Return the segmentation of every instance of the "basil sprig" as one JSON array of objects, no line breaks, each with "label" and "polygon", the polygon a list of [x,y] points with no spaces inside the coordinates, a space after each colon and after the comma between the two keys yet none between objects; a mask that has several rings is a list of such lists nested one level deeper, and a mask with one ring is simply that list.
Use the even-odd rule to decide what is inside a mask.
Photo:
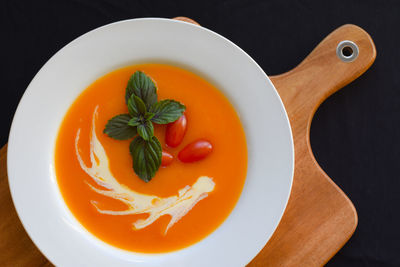
[{"label": "basil sprig", "polygon": [[160,142],[154,135],[154,128],[153,123],[160,124],[167,124],[175,121],[182,115],[185,110],[185,106],[177,101],[167,99],[158,101],[157,88],[152,79],[144,73],[140,71],[136,71],[130,78],[126,88],[125,99],[128,109],[129,114],[121,114],[111,118],[105,126],[104,133],[110,137],[119,140],[126,140],[135,137],[130,144],[130,153],[133,159],[133,168],[135,172],[143,181],[148,182],[154,177],[161,164],[162,150]]}]

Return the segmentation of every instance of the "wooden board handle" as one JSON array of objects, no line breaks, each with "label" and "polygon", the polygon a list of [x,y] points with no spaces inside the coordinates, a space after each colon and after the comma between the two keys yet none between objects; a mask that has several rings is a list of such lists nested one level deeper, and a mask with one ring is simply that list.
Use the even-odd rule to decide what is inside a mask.
[{"label": "wooden board handle", "polygon": [[[326,98],[358,77],[368,69],[374,61],[376,56],[376,50],[373,42],[369,34],[359,27],[355,25],[348,24],[340,27],[326,37],[297,67],[286,73],[279,75],[270,77],[277,89],[281,97],[290,116],[297,113],[296,118],[300,116],[304,116],[306,120],[310,120],[318,107]],[[350,41],[358,47],[358,55],[352,62],[346,62],[340,59],[336,52],[339,44],[346,41]],[[339,48],[339,53],[343,52]],[[356,51],[352,51],[354,56]]]},{"label": "wooden board handle", "polygon": [[[310,144],[309,135],[312,118],[317,108],[326,98],[358,77],[369,68],[374,61],[376,56],[375,46],[371,38],[364,30],[354,25],[344,25],[327,36],[311,53],[305,60],[292,70],[283,74],[270,77],[281,97],[286,109],[291,125],[295,150],[295,164],[294,177],[291,195],[284,215],[277,229],[265,247],[248,266],[322,266],[344,245],[354,232],[358,221],[356,210],[350,200],[345,195],[320,167],[314,157]],[[358,56],[352,61],[342,61],[337,54],[337,46],[344,41],[350,41],[358,47]]]}]

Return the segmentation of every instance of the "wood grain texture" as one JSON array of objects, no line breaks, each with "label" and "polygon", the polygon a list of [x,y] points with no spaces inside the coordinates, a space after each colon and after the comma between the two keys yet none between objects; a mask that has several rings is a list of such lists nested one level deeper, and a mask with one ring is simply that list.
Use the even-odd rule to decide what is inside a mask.
[{"label": "wood grain texture", "polygon": [[[355,230],[357,223],[357,214],[351,202],[346,196],[331,180],[318,165],[312,153],[309,140],[309,134],[312,117],[320,104],[330,95],[358,77],[373,63],[376,55],[374,44],[368,34],[358,27],[353,25],[345,25],[335,31],[322,41],[308,57],[298,66],[287,73],[281,75],[270,77],[277,89],[285,105],[291,123],[295,147],[295,171],[292,192],[286,211],[276,231],[266,246],[252,261],[248,266],[320,266],[327,262],[345,243]],[[12,202],[7,179],[6,159],[7,145],[0,150],[0,218],[0,266],[52,266],[34,245],[20,223]],[[351,40],[359,46],[360,50],[359,56],[354,62],[344,63],[337,58],[335,53],[337,44],[342,40]],[[183,17],[177,17],[176,19],[196,24],[193,20]]]}]

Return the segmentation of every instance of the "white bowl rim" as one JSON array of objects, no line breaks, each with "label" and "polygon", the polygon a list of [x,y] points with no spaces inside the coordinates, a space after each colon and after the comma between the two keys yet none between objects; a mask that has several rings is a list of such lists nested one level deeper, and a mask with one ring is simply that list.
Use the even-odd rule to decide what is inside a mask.
[{"label": "white bowl rim", "polygon": [[[232,254],[224,255],[212,263],[208,262],[208,266],[220,266],[228,257],[237,260],[231,263],[242,265],[248,263],[263,247],[272,235],[278,225],[286,207],[290,194],[292,185],[294,169],[294,150],[292,134],[289,120],[282,102],[277,92],[272,83],[264,72],[252,58],[240,48],[227,39],[216,33],[200,26],[181,21],[161,18],[140,18],[124,20],[112,23],[102,26],[82,35],[69,43],[61,49],[52,57],[48,60],[35,76],[27,88],[17,108],[11,127],[9,139],[7,164],[9,175],[9,184],[12,197],[19,217],[29,236],[36,245],[49,260],[56,264],[66,265],[65,257],[60,257],[59,253],[53,251],[49,252],[49,243],[45,247],[43,240],[38,233],[38,229],[32,229],[31,221],[33,214],[27,211],[22,203],[23,193],[27,193],[26,189],[22,190],[20,184],[16,181],[18,156],[18,147],[20,127],[22,122],[20,118],[28,112],[24,110],[26,103],[35,92],[31,89],[36,80],[47,71],[46,67],[55,60],[62,51],[69,49],[91,34],[97,33],[114,26],[127,23],[146,22],[158,22],[168,24],[184,25],[195,29],[220,40],[233,47],[253,65],[260,72],[264,74],[267,88],[272,89],[279,102],[279,104],[284,115],[285,123],[287,127],[285,134],[291,137],[287,141],[290,148],[288,152],[290,156],[286,165],[289,170],[289,182],[287,183],[286,190],[282,197],[284,200],[281,204],[279,211],[275,215],[280,218],[274,221],[274,226],[270,228],[268,232],[264,237],[257,241],[257,244],[251,247],[251,251],[245,251],[242,255]],[[134,258],[127,261],[125,257],[120,263],[120,258],[116,257],[116,264],[123,266],[127,263],[131,264],[135,262],[142,266],[156,266],[161,263],[165,266],[188,266],[189,262],[181,261],[179,257],[185,257],[191,253],[186,253],[191,247],[171,253],[161,254],[148,254],[142,255],[131,253]],[[99,252],[103,249],[110,250],[115,249],[114,253],[127,253],[103,244],[95,244],[92,249],[97,250],[95,254],[99,256]],[[75,264],[86,263],[84,255],[73,261]],[[199,243],[204,243],[203,240],[193,246],[198,246]],[[202,266],[196,263],[192,266]],[[201,260],[198,256],[196,260]],[[83,229],[78,230],[82,233]],[[225,223],[217,229],[224,226]],[[215,235],[215,232],[209,236]],[[99,246],[105,246],[100,249]],[[62,258],[63,262],[58,260]],[[76,250],[79,248],[72,248]]]}]

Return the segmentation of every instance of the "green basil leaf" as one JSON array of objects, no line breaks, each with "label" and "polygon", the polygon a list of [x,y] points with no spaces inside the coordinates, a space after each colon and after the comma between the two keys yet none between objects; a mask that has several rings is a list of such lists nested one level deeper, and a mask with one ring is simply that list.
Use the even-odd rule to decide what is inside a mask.
[{"label": "green basil leaf", "polygon": [[138,136],[130,143],[130,152],[132,156],[133,160],[133,168],[135,172],[143,181],[148,182],[153,178],[156,172],[159,168],[161,164],[162,150],[161,145],[157,138],[154,136],[148,141],[144,140],[142,137]]},{"label": "green basil leaf", "polygon": [[137,132],[135,127],[129,126],[128,123],[132,117],[128,114],[120,114],[110,119],[106,125],[104,130],[103,132],[109,136],[115,139],[120,140],[125,140],[131,138],[135,136]]},{"label": "green basil leaf", "polygon": [[144,115],[145,115],[147,109],[145,104],[142,100],[142,99],[135,95],[132,96],[136,105],[137,109],[139,113],[139,114]]},{"label": "green basil leaf", "polygon": [[136,126],[140,125],[142,122],[142,120],[141,119],[137,117],[135,117],[131,118],[128,122],[128,125],[131,126],[135,127]]},{"label": "green basil leaf", "polygon": [[157,97],[156,86],[151,78],[144,73],[140,71],[136,71],[130,78],[127,85],[125,97],[127,103],[131,95],[135,95],[143,100],[147,108],[148,108],[157,101]]},{"label": "green basil leaf", "polygon": [[154,117],[152,117],[151,121],[158,124],[165,124],[173,122],[177,120],[182,115],[186,108],[184,105],[176,101],[172,100],[161,100],[161,101],[154,103],[150,108],[149,112],[154,113]]},{"label": "green basil leaf", "polygon": [[138,117],[139,115],[143,115],[143,117],[146,113],[146,109],[147,111],[145,104],[140,98],[135,95],[132,95],[128,100],[128,106],[129,114],[133,117]]},{"label": "green basil leaf", "polygon": [[137,117],[139,114],[138,108],[137,108],[135,100],[134,102],[133,94],[132,97],[129,98],[127,102],[128,109],[129,113],[132,117]]},{"label": "green basil leaf", "polygon": [[150,120],[156,115],[154,113],[146,112],[145,116],[144,114],[144,119],[146,120]]},{"label": "green basil leaf", "polygon": [[143,123],[138,125],[137,127],[137,131],[140,136],[145,140],[147,141],[151,139],[154,135],[154,129],[153,125],[151,121],[146,121]]}]

